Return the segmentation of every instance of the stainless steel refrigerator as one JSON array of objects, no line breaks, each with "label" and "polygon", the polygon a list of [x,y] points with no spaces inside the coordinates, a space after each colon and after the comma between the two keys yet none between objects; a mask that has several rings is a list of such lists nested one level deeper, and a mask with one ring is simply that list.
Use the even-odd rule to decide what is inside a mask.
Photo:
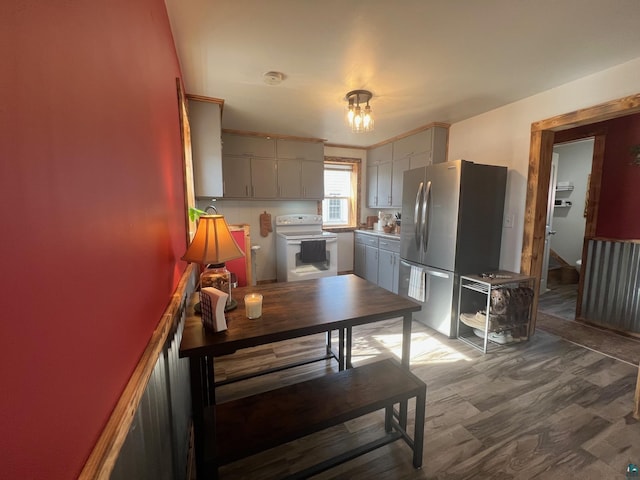
[{"label": "stainless steel refrigerator", "polygon": [[481,273],[498,269],[499,263],[507,169],[503,167],[477,164],[464,160],[457,160],[404,171],[403,191],[399,289],[399,294],[422,303],[422,311],[414,313],[414,318],[437,331],[450,337],[456,337],[458,287],[460,275]]}]

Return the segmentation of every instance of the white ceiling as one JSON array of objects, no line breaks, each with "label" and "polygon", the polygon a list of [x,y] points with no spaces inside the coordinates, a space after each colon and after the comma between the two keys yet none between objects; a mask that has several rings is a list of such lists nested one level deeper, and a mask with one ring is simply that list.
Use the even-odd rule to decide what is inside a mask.
[{"label": "white ceiling", "polygon": [[[454,123],[640,56],[640,0],[166,0],[187,93],[224,99],[223,128],[257,132],[322,138],[333,144],[368,146],[432,122]],[[375,120],[375,132],[361,134],[350,133],[344,122],[347,91],[366,88],[375,94],[371,102]],[[263,83],[264,72],[281,71],[287,78],[278,87]]]}]

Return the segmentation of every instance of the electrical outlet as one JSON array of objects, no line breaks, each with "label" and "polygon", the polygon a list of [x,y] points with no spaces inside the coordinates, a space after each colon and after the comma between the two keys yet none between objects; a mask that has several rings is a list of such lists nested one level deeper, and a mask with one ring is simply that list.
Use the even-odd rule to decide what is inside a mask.
[{"label": "electrical outlet", "polygon": [[509,214],[504,217],[503,226],[505,228],[513,228],[514,224],[514,216],[513,214]]}]

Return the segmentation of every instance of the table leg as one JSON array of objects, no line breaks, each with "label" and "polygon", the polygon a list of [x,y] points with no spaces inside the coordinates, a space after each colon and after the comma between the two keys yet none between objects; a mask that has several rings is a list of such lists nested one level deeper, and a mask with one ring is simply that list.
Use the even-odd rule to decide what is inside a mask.
[{"label": "table leg", "polygon": [[194,432],[194,445],[196,466],[196,470],[198,478],[218,478],[217,468],[215,463],[207,465],[205,461],[205,453],[204,449],[206,432],[204,414],[206,406],[215,405],[215,388],[213,364],[213,357],[209,356],[205,357],[190,357],[190,383],[192,410],[192,416]]},{"label": "table leg", "polygon": [[346,369],[353,368],[352,361],[352,327],[347,327],[346,338]]},{"label": "table leg", "polygon": [[[411,341],[412,319],[412,314],[408,313],[403,316],[403,328],[402,351],[401,363],[408,371],[410,367],[410,353]],[[399,423],[402,428],[406,430],[407,422],[408,403],[406,400],[400,403],[399,416]]]},{"label": "table leg", "polygon": [[326,351],[327,355],[331,355],[332,353],[332,331],[330,330],[326,332]]},{"label": "table leg", "polygon": [[206,469],[204,462],[204,416],[205,394],[203,387],[204,374],[203,367],[204,359],[199,357],[192,357],[189,359],[190,365],[190,383],[192,410],[192,417],[194,433],[194,445],[196,465],[196,469],[198,476],[203,475]]},{"label": "table leg", "polygon": [[213,356],[206,356],[204,362],[205,360],[205,365],[204,378],[207,391],[207,401],[205,405],[216,405],[215,390],[214,363],[214,359]]},{"label": "table leg", "polygon": [[339,372],[345,369],[345,328],[341,328],[337,331],[339,332],[338,358],[339,368]]}]

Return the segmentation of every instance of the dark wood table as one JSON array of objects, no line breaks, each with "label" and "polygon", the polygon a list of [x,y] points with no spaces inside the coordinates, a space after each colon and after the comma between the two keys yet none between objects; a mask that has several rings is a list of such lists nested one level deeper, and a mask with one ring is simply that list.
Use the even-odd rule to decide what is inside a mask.
[{"label": "dark wood table", "polygon": [[[190,358],[191,388],[197,470],[205,473],[204,456],[204,411],[207,406],[215,404],[214,357],[229,354],[241,349],[321,333],[339,332],[339,352],[337,358],[340,369],[351,367],[351,340],[353,327],[392,318],[403,317],[403,335],[401,364],[409,369],[412,312],[420,310],[420,305],[390,292],[354,275],[345,275],[311,280],[268,284],[234,289],[233,296],[238,302],[238,308],[225,314],[228,328],[225,332],[212,333],[203,328],[200,316],[193,313],[193,305],[199,296],[195,293],[189,308],[179,352],[180,357]],[[244,295],[253,292],[263,294],[262,318],[250,320],[246,318]],[[406,426],[406,403],[399,414],[400,423]]]}]

